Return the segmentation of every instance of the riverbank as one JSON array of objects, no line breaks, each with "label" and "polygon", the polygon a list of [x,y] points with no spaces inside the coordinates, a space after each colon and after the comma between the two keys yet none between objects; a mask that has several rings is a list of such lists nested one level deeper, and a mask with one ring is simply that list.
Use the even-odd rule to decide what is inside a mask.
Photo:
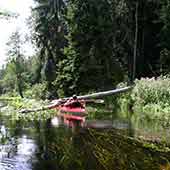
[{"label": "riverbank", "polygon": [[135,120],[133,121],[138,121],[157,122],[163,127],[169,127],[170,125],[170,78],[168,77],[159,77],[157,78],[144,78],[140,80],[136,80],[134,88],[129,92],[125,94],[122,94],[118,96],[116,101],[118,106],[119,106],[119,111],[123,114],[121,115],[127,116],[127,112],[129,117],[129,115]]},{"label": "riverbank", "polygon": [[39,112],[21,113],[19,112],[23,109],[31,109],[40,108],[50,103],[49,102],[48,100],[43,100],[29,99],[17,97],[12,97],[2,96],[0,98],[0,102],[3,103],[1,108],[0,106],[0,112],[2,112],[8,115],[13,119],[15,120],[19,119],[30,120],[36,120],[38,119],[45,120],[55,115],[56,114],[56,110],[55,109],[47,110]]}]

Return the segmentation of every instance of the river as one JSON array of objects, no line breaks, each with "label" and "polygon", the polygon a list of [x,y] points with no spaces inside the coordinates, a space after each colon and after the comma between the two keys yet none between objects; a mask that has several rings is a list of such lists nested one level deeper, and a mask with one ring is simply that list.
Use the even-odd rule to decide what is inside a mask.
[{"label": "river", "polygon": [[34,121],[14,120],[8,115],[1,113],[0,116],[0,170],[132,170],[166,170],[170,169],[170,154],[169,150],[165,152],[154,148],[157,144],[154,143],[154,147],[150,147],[153,143],[145,144],[136,138],[136,133],[139,137],[142,134],[149,134],[135,130],[132,124],[127,120],[88,120],[83,128],[71,128],[61,123],[57,117],[43,121],[39,120]]}]

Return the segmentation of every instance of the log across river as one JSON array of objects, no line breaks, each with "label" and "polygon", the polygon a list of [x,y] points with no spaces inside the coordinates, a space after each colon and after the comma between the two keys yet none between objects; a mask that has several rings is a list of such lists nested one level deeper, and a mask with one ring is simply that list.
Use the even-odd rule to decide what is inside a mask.
[{"label": "log across river", "polygon": [[[94,93],[80,96],[77,96],[77,99],[82,100],[97,99],[102,98],[106,96],[113,95],[129,91],[130,90],[134,87],[132,86],[127,86],[129,87],[125,87],[123,88],[117,89],[106,91]],[[70,99],[70,97],[66,97],[66,98],[57,99],[53,101],[52,100],[52,104],[49,104],[49,105],[38,108],[32,109],[24,109],[20,110],[20,112],[25,113],[31,112],[35,112],[39,111],[46,110],[57,107],[58,106],[65,102],[69,99]]]}]

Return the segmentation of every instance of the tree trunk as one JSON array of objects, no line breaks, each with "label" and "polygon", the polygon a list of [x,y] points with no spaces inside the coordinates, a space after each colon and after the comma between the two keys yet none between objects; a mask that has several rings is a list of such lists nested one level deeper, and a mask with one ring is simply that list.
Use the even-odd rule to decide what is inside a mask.
[{"label": "tree trunk", "polygon": [[17,86],[19,94],[21,97],[22,98],[24,98],[22,89],[21,80],[20,76],[18,74],[17,77],[17,84],[18,88]]},{"label": "tree trunk", "polygon": [[97,98],[101,98],[107,96],[116,94],[124,92],[131,90],[133,86],[127,86],[129,87],[119,88],[121,89],[116,89],[108,91],[100,92],[87,95],[79,96],[76,97],[79,99],[88,99]]},{"label": "tree trunk", "polygon": [[135,34],[134,47],[133,62],[133,82],[135,80],[136,74],[136,61],[137,51],[138,37],[138,9],[139,3],[140,2],[136,1],[136,5],[135,20]]}]

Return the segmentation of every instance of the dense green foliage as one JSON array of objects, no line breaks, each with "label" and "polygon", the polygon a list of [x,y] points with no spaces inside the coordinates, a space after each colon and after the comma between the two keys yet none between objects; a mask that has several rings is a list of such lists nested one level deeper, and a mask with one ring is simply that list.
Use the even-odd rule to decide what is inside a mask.
[{"label": "dense green foliage", "polygon": [[38,3],[37,7],[33,10],[33,16],[32,20],[33,26],[33,38],[39,51],[39,52],[38,56],[39,60],[38,66],[36,72],[37,75],[35,81],[36,82],[46,81],[47,89],[47,91],[51,92],[53,95],[57,95],[56,93],[56,89],[54,89],[53,81],[56,79],[57,73],[57,62],[63,58],[63,50],[65,43],[66,45],[65,34],[65,25],[63,21],[63,16],[65,4],[62,0],[58,0],[42,1],[35,0],[35,2],[39,2]]},{"label": "dense green foliage", "polygon": [[137,122],[145,121],[158,123],[160,126],[165,127],[169,126],[170,114],[170,100],[169,102],[170,94],[170,78],[168,77],[160,77],[156,78],[142,78],[141,80],[137,80],[135,81],[135,85],[131,92],[122,95],[117,98],[118,106],[119,104],[122,113],[125,113],[130,112],[131,117],[133,117]]},{"label": "dense green foliage", "polygon": [[[66,62],[69,63],[70,68],[67,68],[70,70],[72,77],[72,81],[65,82],[61,79],[59,84],[62,86],[63,85],[71,86],[75,92],[80,93],[81,91],[85,92],[94,89],[106,89],[114,86],[115,81],[120,81],[118,80],[114,80],[114,72],[120,72],[120,69],[115,57],[114,58],[113,43],[114,36],[113,29],[113,21],[114,23],[113,12],[110,6],[111,4],[107,1],[99,0],[101,1],[88,0],[90,1],[69,1],[66,21],[67,21],[69,31],[68,37],[68,41],[69,45],[65,48]],[[64,71],[65,69],[65,64],[62,60],[62,64],[64,64]]]},{"label": "dense green foliage", "polygon": [[46,100],[40,100],[38,101],[34,99],[27,99],[19,97],[10,97],[2,96],[0,99],[1,102],[2,100],[4,104],[2,104],[3,106],[1,107],[0,105],[0,112],[5,113],[5,115],[10,117],[10,119],[15,120],[22,120],[31,121],[46,120],[57,114],[55,109],[48,110],[46,111],[36,112],[32,112],[28,114],[26,114],[19,112],[21,110],[27,108],[42,108],[42,106],[46,105],[50,102]]},{"label": "dense green foliage", "polygon": [[[19,32],[17,31],[11,35],[10,40],[7,44],[9,48],[7,52],[8,56],[9,56],[8,60],[8,67],[9,69],[6,74],[8,78],[10,75],[14,77],[11,77],[14,79],[12,83],[13,83],[14,86],[16,84],[19,94],[23,99],[23,77],[22,75],[24,71],[24,67],[23,56],[21,51],[21,47],[22,43]],[[13,82],[17,81],[16,82],[16,83]]]},{"label": "dense green foliage", "polygon": [[[23,96],[22,91],[35,86],[35,89],[43,84],[42,94],[36,94],[40,97],[47,98],[51,98],[59,96],[69,96],[75,93],[77,94],[108,89],[114,88],[121,81],[132,82],[134,77],[138,78],[145,77],[157,77],[161,75],[169,74],[169,58],[170,54],[169,39],[170,30],[169,8],[170,0],[152,1],[148,0],[144,1],[114,0],[98,0],[71,0],[67,1],[59,0],[35,0],[36,6],[32,11],[32,15],[29,23],[32,30],[32,39],[37,49],[37,53],[33,56],[22,56],[22,61],[17,60],[18,53],[13,54],[13,63],[10,58],[6,65],[0,71],[0,93],[15,92],[18,90],[20,95]],[[13,46],[9,46],[9,51],[17,51],[17,45],[15,45],[13,40]],[[14,81],[14,77],[17,77],[17,81]],[[25,68],[20,70],[21,66]],[[17,70],[13,71],[16,66]],[[9,52],[9,59],[11,55]]]}]

